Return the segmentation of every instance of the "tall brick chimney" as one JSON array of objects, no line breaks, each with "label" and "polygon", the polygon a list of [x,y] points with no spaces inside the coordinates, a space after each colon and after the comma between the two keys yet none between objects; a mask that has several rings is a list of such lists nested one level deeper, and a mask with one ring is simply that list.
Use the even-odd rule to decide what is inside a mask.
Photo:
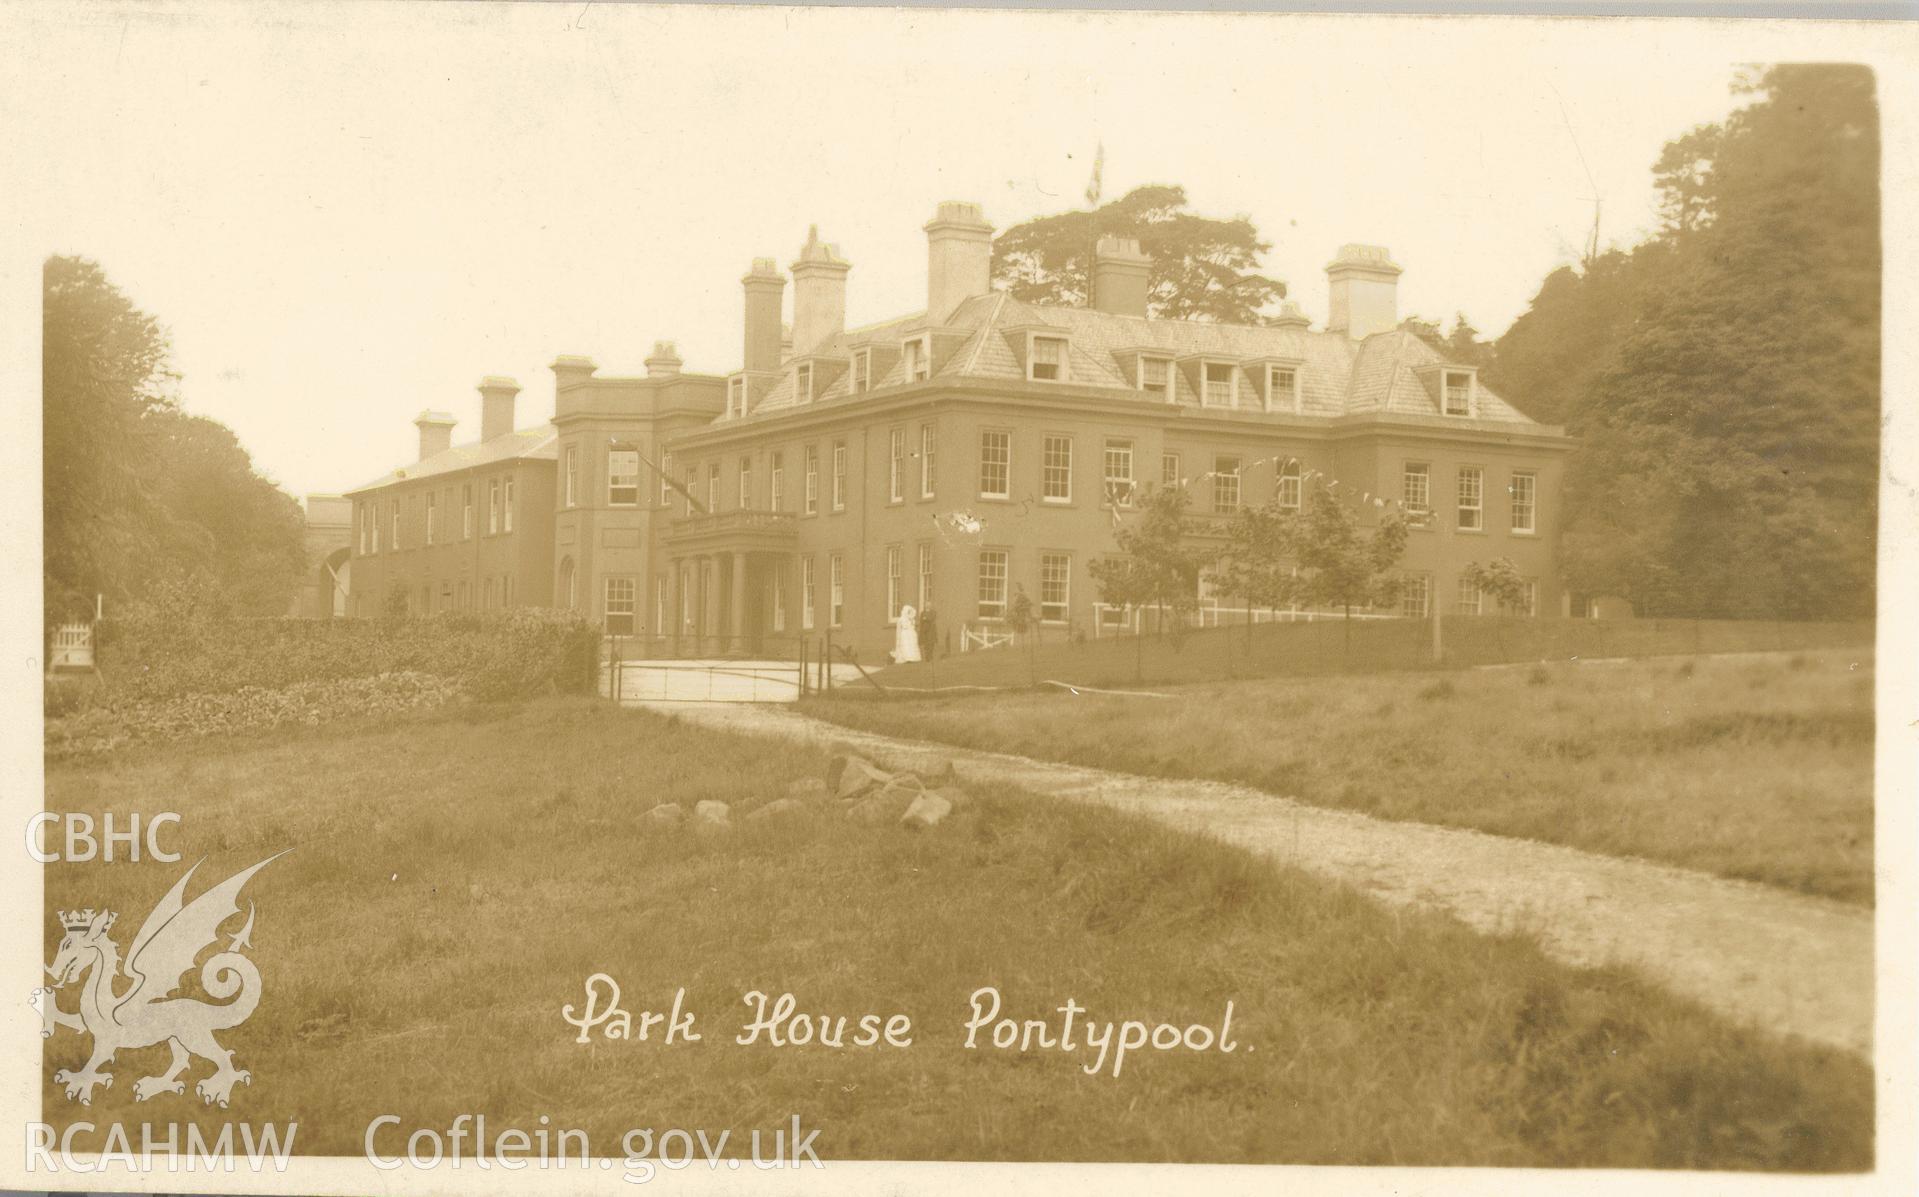
[{"label": "tall brick chimney", "polygon": [[844,331],[846,280],[851,265],[838,256],[835,245],[820,242],[816,225],[810,227],[807,241],[790,269],[794,280],[794,309],[793,352],[800,357],[814,352],[823,341]]},{"label": "tall brick chimney", "polygon": [[515,399],[520,388],[512,377],[490,375],[483,378],[477,387],[482,397],[481,428],[480,440],[486,442],[513,431]]},{"label": "tall brick chimney", "polygon": [[743,369],[748,372],[769,372],[778,370],[782,359],[784,275],[779,272],[773,258],[755,258],[751,269],[741,280],[744,293],[744,326]]},{"label": "tall brick chimney", "polygon": [[1137,240],[1108,236],[1100,239],[1096,245],[1094,259],[1094,307],[1100,311],[1114,314],[1146,317],[1151,259],[1141,249]]},{"label": "tall brick chimney", "polygon": [[457,421],[453,414],[429,409],[422,411],[413,422],[419,430],[419,460],[423,461],[450,448],[452,433]]},{"label": "tall brick chimney", "polygon": [[1329,316],[1327,326],[1329,332],[1343,333],[1353,340],[1359,340],[1376,333],[1390,331],[1398,326],[1396,281],[1403,268],[1392,262],[1386,247],[1347,243],[1341,247],[1337,256],[1326,268],[1329,286]]},{"label": "tall brick chimney", "polygon": [[928,242],[928,319],[943,322],[963,300],[991,292],[992,225],[984,219],[980,204],[968,202],[941,201],[932,220],[924,226]]}]

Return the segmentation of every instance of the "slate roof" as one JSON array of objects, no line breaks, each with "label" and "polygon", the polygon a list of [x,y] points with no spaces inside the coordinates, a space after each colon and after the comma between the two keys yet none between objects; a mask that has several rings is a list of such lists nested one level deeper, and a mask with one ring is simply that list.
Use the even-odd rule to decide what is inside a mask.
[{"label": "slate roof", "polygon": [[374,480],[345,492],[348,496],[403,481],[408,481],[516,460],[557,460],[557,431],[550,423],[501,435],[487,441],[455,446],[425,459],[388,472]]},{"label": "slate roof", "polygon": [[[1442,416],[1438,393],[1417,371],[1448,361],[1440,352],[1408,330],[1398,329],[1355,341],[1342,334],[1291,327],[1257,327],[1121,316],[1090,309],[1027,304],[1002,291],[965,300],[938,328],[965,333],[965,342],[942,363],[933,380],[965,378],[1023,381],[1025,375],[1013,345],[1023,327],[1061,328],[1068,340],[1072,383],[1135,390],[1123,351],[1142,350],[1180,357],[1210,355],[1245,362],[1266,358],[1298,361],[1302,415],[1333,416],[1358,413],[1421,416]],[[923,312],[901,318],[836,334],[805,356],[843,359],[863,345],[897,343],[930,324]],[[1481,383],[1477,387],[1477,413],[1468,423],[1539,425]],[[790,370],[755,407],[750,419],[799,407]],[[815,396],[814,406],[851,396],[850,368]],[[1177,405],[1197,407],[1200,401],[1184,371],[1174,370]],[[870,385],[877,388],[904,383],[904,360],[896,360]],[[1141,393],[1140,402],[1160,402]],[[1242,397],[1249,381],[1241,378]]]}]

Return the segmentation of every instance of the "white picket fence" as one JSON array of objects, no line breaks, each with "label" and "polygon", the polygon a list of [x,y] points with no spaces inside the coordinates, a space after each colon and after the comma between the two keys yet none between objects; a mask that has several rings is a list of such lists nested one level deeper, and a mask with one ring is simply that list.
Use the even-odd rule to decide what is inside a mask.
[{"label": "white picket fence", "polygon": [[[1255,624],[1328,621],[1346,618],[1344,611],[1276,610],[1261,608],[1231,607],[1203,603],[1186,616],[1185,625],[1192,628],[1215,628],[1227,626],[1242,626],[1249,621]],[[1092,636],[1140,633],[1143,625],[1150,623],[1156,631],[1160,614],[1158,608],[1149,606],[1128,608],[1096,602],[1092,604]],[[1352,618],[1359,620],[1398,619],[1397,613],[1353,611]]]},{"label": "white picket fence", "polygon": [[1016,638],[1015,633],[1009,629],[984,625],[964,624],[961,628],[959,651],[963,653],[978,649],[988,649],[1012,644]]},{"label": "white picket fence", "polygon": [[94,652],[93,625],[89,623],[68,623],[56,626],[52,635],[48,665],[48,669],[90,669],[94,667]]}]

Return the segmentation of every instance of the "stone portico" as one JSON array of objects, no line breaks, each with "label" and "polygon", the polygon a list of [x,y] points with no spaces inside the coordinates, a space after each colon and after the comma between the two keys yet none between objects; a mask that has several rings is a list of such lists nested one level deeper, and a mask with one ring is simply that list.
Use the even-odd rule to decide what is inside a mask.
[{"label": "stone portico", "polygon": [[788,605],[798,541],[795,516],[789,512],[736,510],[712,514],[695,514],[674,519],[664,539],[670,610],[662,613],[661,630],[672,629],[666,649],[679,656],[785,656],[797,651],[797,632]]}]

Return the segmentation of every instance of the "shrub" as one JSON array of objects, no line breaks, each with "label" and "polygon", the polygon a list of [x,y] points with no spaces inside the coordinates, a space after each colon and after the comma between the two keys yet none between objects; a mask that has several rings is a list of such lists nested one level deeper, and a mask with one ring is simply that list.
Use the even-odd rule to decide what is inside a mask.
[{"label": "shrub", "polygon": [[1451,698],[1455,693],[1455,687],[1450,679],[1442,679],[1421,689],[1417,694],[1421,699],[1436,700]]},{"label": "shrub", "polygon": [[342,718],[384,717],[436,707],[457,698],[461,688],[457,682],[423,673],[401,672],[370,677],[297,683],[277,688],[249,686],[222,693],[187,694],[100,706],[65,719],[47,721],[46,751],[49,756],[68,756],[108,751],[129,744],[167,741],[214,734],[260,731],[287,725],[314,725]]},{"label": "shrub", "polygon": [[87,703],[87,695],[92,686],[92,679],[83,675],[70,677],[47,677],[43,683],[43,715],[49,719],[60,717],[83,708]]},{"label": "shrub", "polygon": [[574,614],[540,608],[517,608],[502,612],[445,614],[412,619],[192,619],[151,617],[102,623],[99,652],[104,680],[88,705],[117,707],[188,695],[221,694],[250,688],[276,689],[308,683],[414,672],[453,681],[473,699],[492,700],[550,691],[581,693],[595,689],[600,638],[597,627]]},{"label": "shrub", "polygon": [[1552,677],[1551,672],[1543,665],[1534,665],[1528,675],[1528,684],[1534,686],[1542,686],[1550,684]]}]

